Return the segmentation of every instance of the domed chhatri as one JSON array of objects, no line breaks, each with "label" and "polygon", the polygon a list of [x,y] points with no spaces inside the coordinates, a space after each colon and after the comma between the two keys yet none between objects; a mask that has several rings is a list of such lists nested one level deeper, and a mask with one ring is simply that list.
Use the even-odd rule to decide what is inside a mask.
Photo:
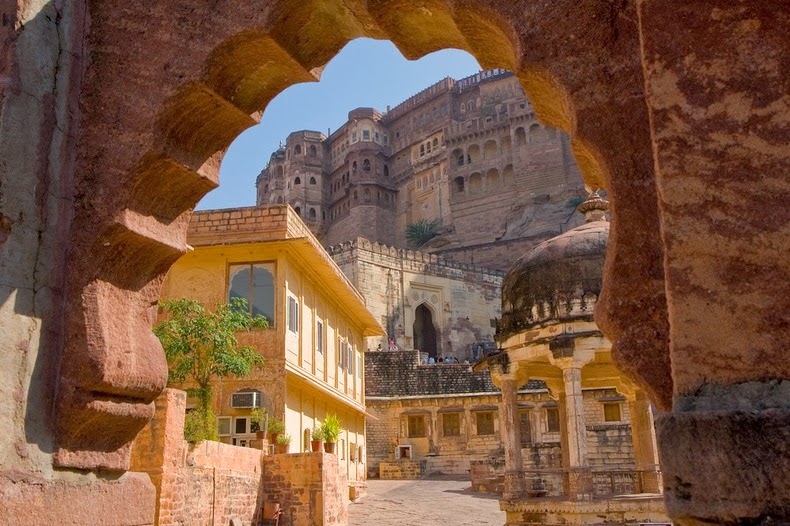
[{"label": "domed chhatri", "polygon": [[537,245],[518,260],[507,273],[502,287],[502,317],[497,326],[497,339],[501,341],[518,332],[531,327],[561,320],[584,318],[592,319],[594,305],[600,293],[609,228],[605,213],[608,209],[608,203],[595,192],[576,208],[586,216],[587,223]]}]

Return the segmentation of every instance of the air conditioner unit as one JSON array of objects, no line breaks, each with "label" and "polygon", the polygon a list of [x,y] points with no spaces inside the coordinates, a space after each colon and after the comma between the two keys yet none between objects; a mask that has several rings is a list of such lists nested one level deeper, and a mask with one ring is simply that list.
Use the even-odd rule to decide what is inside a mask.
[{"label": "air conditioner unit", "polygon": [[260,392],[254,391],[249,392],[241,392],[232,394],[231,406],[234,408],[259,408],[261,405],[261,399]]}]

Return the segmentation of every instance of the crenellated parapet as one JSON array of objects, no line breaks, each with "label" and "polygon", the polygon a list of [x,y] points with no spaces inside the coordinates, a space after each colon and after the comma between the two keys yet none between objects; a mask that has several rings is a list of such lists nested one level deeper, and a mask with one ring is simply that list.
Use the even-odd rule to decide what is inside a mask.
[{"label": "crenellated parapet", "polygon": [[451,261],[430,253],[416,250],[402,249],[372,241],[358,236],[355,240],[344,242],[331,246],[326,250],[334,257],[340,257],[356,250],[368,252],[375,257],[390,258],[400,260],[404,266],[410,270],[423,271],[428,271],[432,268],[438,272],[445,271],[461,271],[486,275],[491,281],[501,281],[506,274],[502,271]]}]

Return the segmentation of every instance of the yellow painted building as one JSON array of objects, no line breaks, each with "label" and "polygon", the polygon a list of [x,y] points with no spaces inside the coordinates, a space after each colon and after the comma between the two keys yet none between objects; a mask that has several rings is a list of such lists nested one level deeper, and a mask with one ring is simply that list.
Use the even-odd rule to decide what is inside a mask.
[{"label": "yellow painted building", "polygon": [[167,275],[162,294],[163,298],[193,298],[210,307],[234,297],[246,297],[253,313],[266,315],[270,329],[239,334],[239,343],[253,346],[265,359],[265,366],[243,379],[227,378],[217,382],[214,393],[214,408],[222,441],[243,446],[248,445],[255,437],[249,417],[252,407],[265,407],[269,413],[284,421],[287,433],[292,437],[290,452],[308,451],[310,446],[310,431],[329,413],[338,414],[343,428],[337,447],[338,460],[348,471],[349,481],[365,478],[365,428],[364,365],[365,337],[384,335],[383,329],[366,308],[364,299],[354,288],[292,208],[286,205],[198,212],[192,217],[187,240],[194,249],[179,259]]}]

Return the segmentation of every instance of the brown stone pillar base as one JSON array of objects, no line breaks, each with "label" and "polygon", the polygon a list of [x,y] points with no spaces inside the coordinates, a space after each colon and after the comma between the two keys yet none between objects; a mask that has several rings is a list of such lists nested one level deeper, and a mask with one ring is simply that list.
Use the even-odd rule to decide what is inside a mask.
[{"label": "brown stone pillar base", "polygon": [[515,500],[523,498],[526,496],[526,477],[524,471],[507,471],[504,476],[504,485],[503,498],[509,500]]},{"label": "brown stone pillar base", "polygon": [[642,469],[637,465],[637,469],[639,472],[641,493],[648,493],[657,494],[661,493],[663,484],[662,482],[661,473],[653,467],[650,469]]},{"label": "brown stone pillar base", "polygon": [[570,500],[591,500],[593,497],[593,486],[592,473],[589,468],[575,468],[569,470],[567,474],[566,487],[566,494]]},{"label": "brown stone pillar base", "polygon": [[127,473],[116,480],[93,480],[88,483],[59,481],[48,481],[29,475],[5,472],[0,474],[0,513],[4,526],[26,526],[36,524],[92,524],[106,526],[146,526],[154,524],[156,495],[154,487],[146,473]]},{"label": "brown stone pillar base", "polygon": [[664,414],[657,417],[657,434],[664,482],[667,511],[677,525],[710,524],[785,524],[790,522],[790,425],[790,409],[767,409],[759,411],[719,410]]}]

